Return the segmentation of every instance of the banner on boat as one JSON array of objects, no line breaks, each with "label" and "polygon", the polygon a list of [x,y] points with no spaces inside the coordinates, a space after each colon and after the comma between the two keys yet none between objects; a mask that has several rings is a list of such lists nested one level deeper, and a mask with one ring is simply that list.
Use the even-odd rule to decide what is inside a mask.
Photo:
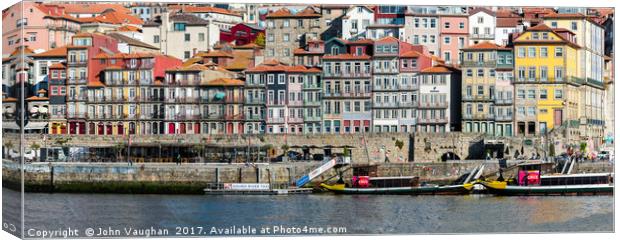
[{"label": "banner on boat", "polygon": [[224,185],[224,189],[237,190],[269,190],[270,187],[268,183],[225,183]]}]

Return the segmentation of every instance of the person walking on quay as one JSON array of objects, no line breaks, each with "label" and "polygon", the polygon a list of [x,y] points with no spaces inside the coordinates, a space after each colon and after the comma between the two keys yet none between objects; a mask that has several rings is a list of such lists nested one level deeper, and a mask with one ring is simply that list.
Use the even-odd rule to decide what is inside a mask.
[{"label": "person walking on quay", "polygon": [[176,165],[181,165],[181,159],[180,152],[177,156],[176,161]]}]

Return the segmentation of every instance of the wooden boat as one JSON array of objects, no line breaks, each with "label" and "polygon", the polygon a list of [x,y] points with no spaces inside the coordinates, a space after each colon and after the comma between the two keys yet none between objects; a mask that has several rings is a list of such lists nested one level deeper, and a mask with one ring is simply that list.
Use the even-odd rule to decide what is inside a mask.
[{"label": "wooden boat", "polygon": [[486,188],[489,193],[500,195],[600,195],[613,194],[613,173],[607,173],[568,174],[548,175],[541,175],[541,163],[527,163],[519,166],[518,179],[513,179],[497,181],[479,181],[475,184],[480,184]]},{"label": "wooden boat", "polygon": [[353,168],[353,177],[350,184],[346,185],[342,179],[337,184],[327,184],[323,183],[319,186],[331,192],[342,194],[400,194],[423,195],[450,195],[467,194],[474,188],[474,183],[469,182],[469,179],[483,170],[478,168],[474,172],[464,175],[451,185],[442,186],[434,184],[420,183],[419,177],[410,176],[388,177],[376,177],[376,167],[372,166],[358,166]]},{"label": "wooden boat", "polygon": [[345,184],[336,184],[330,185],[323,183],[320,186],[335,193],[344,194],[400,194],[423,195],[450,195],[467,194],[473,189],[474,184],[470,183],[457,185],[453,185],[441,186],[433,184],[417,186],[401,187],[370,187],[366,188],[352,187],[346,187]]}]

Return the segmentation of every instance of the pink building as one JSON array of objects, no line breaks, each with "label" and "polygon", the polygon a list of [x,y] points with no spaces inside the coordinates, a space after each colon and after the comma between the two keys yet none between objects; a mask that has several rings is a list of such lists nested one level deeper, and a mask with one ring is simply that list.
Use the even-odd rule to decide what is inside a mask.
[{"label": "pink building", "polygon": [[447,64],[460,64],[460,49],[464,48],[468,46],[468,15],[442,15],[440,18],[440,52],[442,53],[436,55],[444,59]]},{"label": "pink building", "polygon": [[[3,29],[2,36],[3,46],[2,55],[7,55],[14,51],[18,46],[23,45],[27,46],[35,51],[46,51],[50,49],[62,46],[70,43],[72,36],[80,30],[79,21],[73,17],[67,15],[62,7],[48,6],[38,3],[27,1],[23,1],[12,6],[3,13]],[[21,30],[23,27],[23,37]]]}]

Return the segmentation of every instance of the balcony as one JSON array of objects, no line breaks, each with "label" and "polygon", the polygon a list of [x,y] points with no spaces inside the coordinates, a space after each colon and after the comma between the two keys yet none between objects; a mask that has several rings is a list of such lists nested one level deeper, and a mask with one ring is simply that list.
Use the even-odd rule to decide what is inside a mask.
[{"label": "balcony", "polygon": [[87,64],[87,60],[83,59],[77,60],[79,59],[75,59],[71,60],[71,58],[67,63],[68,66],[80,66],[85,65]]},{"label": "balcony", "polygon": [[463,116],[463,119],[472,120],[491,120],[495,119],[495,118],[494,114],[478,113],[473,114],[469,114],[465,113]]},{"label": "balcony", "polygon": [[225,114],[224,117],[225,120],[244,120],[245,118],[244,119],[244,114],[238,113],[240,114]]},{"label": "balcony", "polygon": [[400,107],[405,107],[410,108],[419,106],[417,102],[413,102],[409,101],[407,102],[400,102],[398,103]]},{"label": "balcony", "polygon": [[361,71],[359,72],[324,72],[324,77],[329,78],[369,78],[373,75],[370,74],[370,72]]},{"label": "balcony", "polygon": [[304,100],[303,103],[304,106],[321,106],[321,101],[317,100]]},{"label": "balcony", "polygon": [[306,122],[320,122],[322,120],[320,116],[304,116],[303,119]]},{"label": "balcony", "polygon": [[449,102],[433,102],[435,103],[429,102],[419,102],[418,107],[419,108],[448,108],[449,104]]},{"label": "balcony", "polygon": [[398,85],[383,86],[381,85],[375,85],[373,90],[376,91],[398,91],[399,89]]},{"label": "balcony", "polygon": [[268,118],[266,122],[269,123],[284,123],[285,121],[285,119],[283,118]]},{"label": "balcony", "polygon": [[512,105],[513,103],[513,99],[511,98],[505,98],[501,99],[495,98],[497,99],[494,99],[495,104],[498,105]]},{"label": "balcony", "polygon": [[88,81],[86,77],[78,77],[76,78],[68,78],[67,80],[67,84],[86,84]]},{"label": "balcony", "polygon": [[574,77],[570,76],[572,77],[562,78],[515,78],[514,83],[522,84],[535,83],[540,83],[559,84],[563,83],[566,84],[571,84],[579,86],[585,83],[585,80],[582,78]]},{"label": "balcony", "polygon": [[497,66],[496,61],[485,61],[481,62],[477,61],[470,61],[464,60],[466,61],[462,61],[462,63],[461,67],[476,67],[493,68]]},{"label": "balcony", "polygon": [[495,39],[495,35],[493,34],[470,34],[470,39],[491,39],[489,40]]},{"label": "balcony", "polygon": [[421,117],[417,118],[417,123],[420,124],[429,124],[444,123],[448,123],[448,119],[446,118],[434,117],[436,118],[424,118]]},{"label": "balcony", "polygon": [[67,112],[67,118],[87,118],[88,116],[88,114],[84,113],[73,113],[69,112],[68,114]]},{"label": "balcony", "polygon": [[399,107],[399,106],[398,102],[375,102],[374,104],[373,102],[373,107],[376,108],[395,108]]},{"label": "balcony", "polygon": [[345,97],[355,98],[357,97],[368,98],[372,96],[373,95],[369,92],[350,92],[346,93],[342,93],[342,96]]},{"label": "balcony", "polygon": [[419,85],[409,84],[399,84],[398,86],[400,90],[415,90],[419,89]]},{"label": "balcony", "polygon": [[489,97],[490,96],[480,95],[464,95],[463,97],[462,95],[462,100],[465,101],[493,101],[493,98]]},{"label": "balcony", "polygon": [[85,94],[81,94],[77,95],[67,95],[66,97],[66,101],[87,101],[88,99],[87,95]]},{"label": "balcony", "polygon": [[302,91],[303,90],[320,90],[323,88],[319,85],[315,84],[305,84],[304,83]]},{"label": "balcony", "polygon": [[264,120],[264,117],[259,115],[245,115],[245,120],[252,121],[259,121]]},{"label": "balcony", "polygon": [[264,99],[256,98],[246,98],[245,100],[245,104],[265,104],[265,100]]},{"label": "balcony", "polygon": [[512,115],[496,115],[495,118],[496,121],[512,121],[513,119]]}]

